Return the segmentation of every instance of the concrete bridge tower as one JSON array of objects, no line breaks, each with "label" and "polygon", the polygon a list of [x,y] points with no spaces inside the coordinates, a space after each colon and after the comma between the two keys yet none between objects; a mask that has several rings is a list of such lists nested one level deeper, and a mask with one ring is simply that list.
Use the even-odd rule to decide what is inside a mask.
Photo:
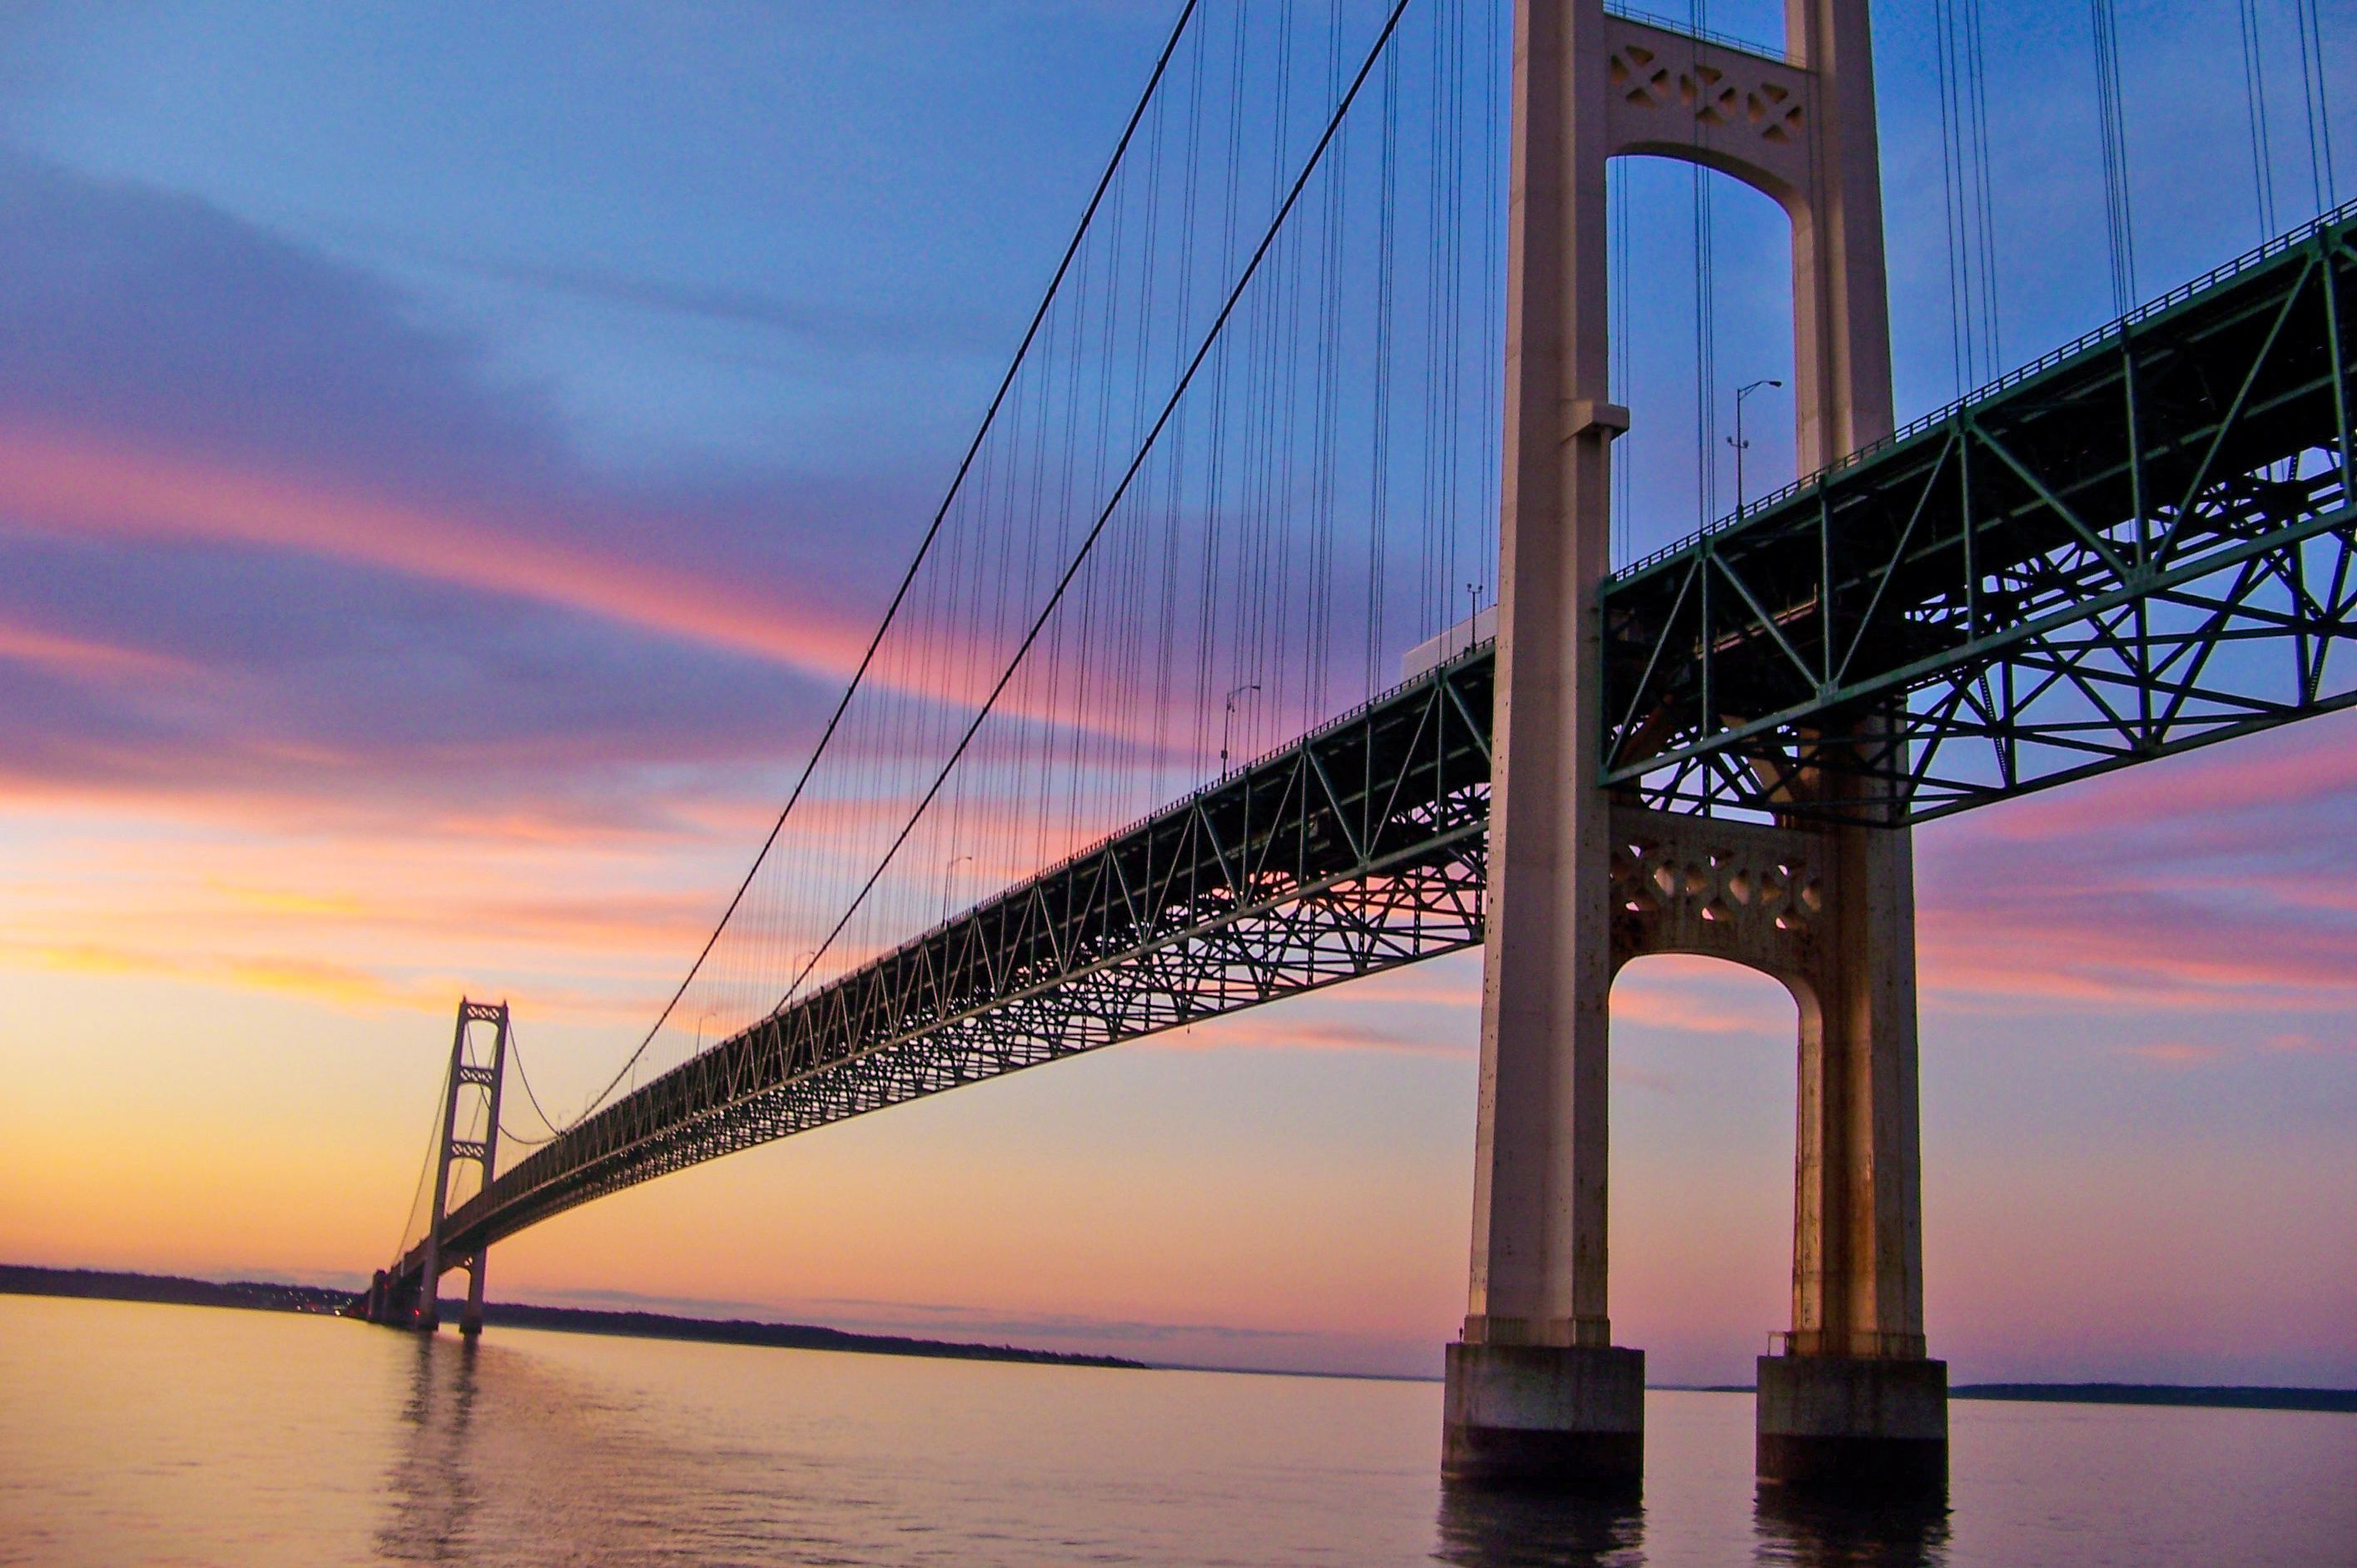
[{"label": "concrete bridge tower", "polygon": [[[464,1257],[447,1256],[443,1251],[453,1165],[471,1161],[478,1168],[480,1187],[488,1187],[494,1176],[504,1070],[511,1036],[511,1015],[507,1003],[478,1003],[462,998],[457,1010],[434,1163],[428,1223],[416,1254],[422,1261],[415,1277],[380,1270],[367,1294],[363,1313],[371,1322],[435,1331],[440,1324],[438,1282],[446,1268],[463,1267],[468,1274],[468,1289],[459,1325],[463,1337],[478,1337],[482,1329],[487,1247],[479,1246]],[[469,1026],[479,1023],[492,1025],[493,1034],[488,1060],[477,1060],[469,1048]],[[469,1095],[479,1095],[483,1130],[479,1138],[466,1137],[462,1103]]]},{"label": "concrete bridge tower", "polygon": [[[1615,156],[1680,157],[1732,176],[1776,199],[1792,219],[1798,462],[1804,474],[1889,433],[1892,403],[1867,0],[1789,0],[1783,59],[1606,14],[1602,0],[1520,0],[1516,16],[1501,588],[1478,1147],[1469,1316],[1448,1355],[1444,1470],[1455,1479],[1555,1485],[1633,1484],[1641,1477],[1643,1353],[1612,1345],[1607,1305],[1608,1009],[1617,968],[1650,952],[1708,953],[1771,973],[1794,994],[1801,1015],[1792,1326],[1782,1354],[1760,1359],[1757,1466],[1763,1480],[1943,1481],[1946,1464],[1945,1364],[1926,1359],[1922,1319],[1911,843],[1900,822],[1827,826],[1822,811],[1755,824],[1646,811],[1600,788],[1601,581],[1609,569],[1610,444],[1630,420],[1609,393],[1606,165]],[[1845,770],[1803,771],[1793,798],[1842,790]]]}]

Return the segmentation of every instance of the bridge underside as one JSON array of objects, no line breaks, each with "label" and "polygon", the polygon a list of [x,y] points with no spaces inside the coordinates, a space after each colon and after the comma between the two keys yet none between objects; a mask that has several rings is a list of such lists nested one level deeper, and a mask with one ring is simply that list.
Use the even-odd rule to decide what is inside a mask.
[{"label": "bridge underside", "polygon": [[1480,943],[1483,927],[1491,658],[1486,647],[1443,666],[802,999],[618,1101],[514,1166],[452,1217],[442,1255],[459,1258],[556,1212],[653,1176],[868,1111],[1290,996]]},{"label": "bridge underside", "polygon": [[[2357,685],[2330,656],[2357,632],[2357,518],[2347,486],[2357,308],[2357,219],[2348,209],[1944,413],[1606,584],[1606,780],[1631,805],[1790,822],[1846,812],[1891,826],[1928,819],[2350,704]],[[1481,646],[791,1004],[588,1118],[511,1169],[450,1217],[437,1255],[454,1262],[564,1209],[662,1174],[872,1110],[1476,945],[1483,935],[1493,656]],[[395,1287],[416,1289],[424,1245],[402,1263]],[[1835,757],[1867,786],[1833,788],[1824,772]]]}]

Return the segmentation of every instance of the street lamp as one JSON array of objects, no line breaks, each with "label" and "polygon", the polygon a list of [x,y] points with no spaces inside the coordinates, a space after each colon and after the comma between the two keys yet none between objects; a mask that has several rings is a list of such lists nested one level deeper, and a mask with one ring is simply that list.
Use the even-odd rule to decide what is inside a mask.
[{"label": "street lamp", "polygon": [[1227,693],[1223,717],[1222,742],[1220,753],[1220,778],[1224,779],[1228,772],[1232,725],[1238,697],[1247,692],[1257,693],[1263,690],[1258,683],[1249,683],[1234,687]]},{"label": "street lamp", "polygon": [[941,923],[946,924],[951,900],[952,877],[955,867],[962,863],[973,862],[975,858],[974,854],[968,854],[952,857],[944,864],[944,886]]},{"label": "street lamp", "polygon": [[1743,456],[1749,444],[1743,436],[1743,400],[1752,392],[1766,387],[1782,388],[1783,382],[1775,379],[1761,379],[1739,387],[1735,395],[1735,435],[1727,440],[1735,451],[1735,468],[1736,516],[1741,517],[1744,505]]}]

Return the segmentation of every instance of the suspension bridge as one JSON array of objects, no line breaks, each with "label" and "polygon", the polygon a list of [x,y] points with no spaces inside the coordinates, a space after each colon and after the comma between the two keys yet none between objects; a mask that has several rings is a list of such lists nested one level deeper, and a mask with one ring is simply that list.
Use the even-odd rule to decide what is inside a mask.
[{"label": "suspension bridge", "polygon": [[[1945,1365],[1928,1357],[1921,1303],[1911,826],[2357,703],[2341,644],[2357,635],[2357,525],[2347,474],[2357,390],[2357,206],[2327,209],[2202,277],[2133,309],[2133,236],[2109,5],[2092,7],[2117,320],[1894,430],[1870,39],[1865,0],[1790,0],[1782,50],[1581,0],[1222,10],[1189,0],[963,463],[756,863],[672,1003],[589,1109],[500,1152],[514,1030],[504,1004],[462,1004],[414,1231],[365,1300],[372,1320],[433,1327],[443,1273],[466,1268],[475,1331],[490,1245],[604,1194],[829,1122],[1471,947],[1486,950],[1470,1312],[1448,1359],[1447,1471],[1468,1481],[1615,1482],[1641,1473],[1642,1352],[1611,1344],[1605,1274],[1605,1026],[1614,971],[1648,952],[1706,953],[1767,972],[1793,991],[1802,1016],[1792,1329],[1760,1366],[1759,1468],[1765,1480],[1940,1480],[1946,1472]],[[1614,446],[1628,429],[1620,159],[1672,157],[1753,187],[1792,217],[1796,481],[1652,553],[1615,564],[1633,483]],[[1939,8],[1958,367],[1994,362],[1993,255],[1977,5]],[[2243,8],[2258,215],[2276,216],[2257,17]],[[2298,39],[2309,113],[2322,116],[2321,37],[2303,8]]]}]

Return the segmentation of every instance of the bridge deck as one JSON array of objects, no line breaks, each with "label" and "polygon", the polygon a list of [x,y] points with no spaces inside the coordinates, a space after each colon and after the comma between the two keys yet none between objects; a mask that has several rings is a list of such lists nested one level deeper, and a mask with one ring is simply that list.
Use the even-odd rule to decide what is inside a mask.
[{"label": "bridge deck", "polygon": [[1292,995],[1479,942],[1481,935],[1491,656],[1487,647],[1451,661],[822,988],[591,1116],[514,1166],[452,1216],[443,1254],[452,1258],[599,1195],[709,1158],[912,1098]]},{"label": "bridge deck", "polygon": [[[2357,693],[2327,655],[2357,632],[2357,542],[2345,474],[2357,360],[2357,205],[2352,205],[1680,546],[1619,573],[1605,587],[1608,779],[1635,800],[1667,810],[1796,814],[1833,811],[1824,772],[1840,757],[1867,783],[1840,807],[1887,822],[1917,821],[2350,703]],[[609,1105],[517,1164],[450,1218],[441,1256],[454,1259],[576,1204],[669,1171],[871,1110],[1473,945],[1482,930],[1493,650],[1482,645],[867,964]]]}]

